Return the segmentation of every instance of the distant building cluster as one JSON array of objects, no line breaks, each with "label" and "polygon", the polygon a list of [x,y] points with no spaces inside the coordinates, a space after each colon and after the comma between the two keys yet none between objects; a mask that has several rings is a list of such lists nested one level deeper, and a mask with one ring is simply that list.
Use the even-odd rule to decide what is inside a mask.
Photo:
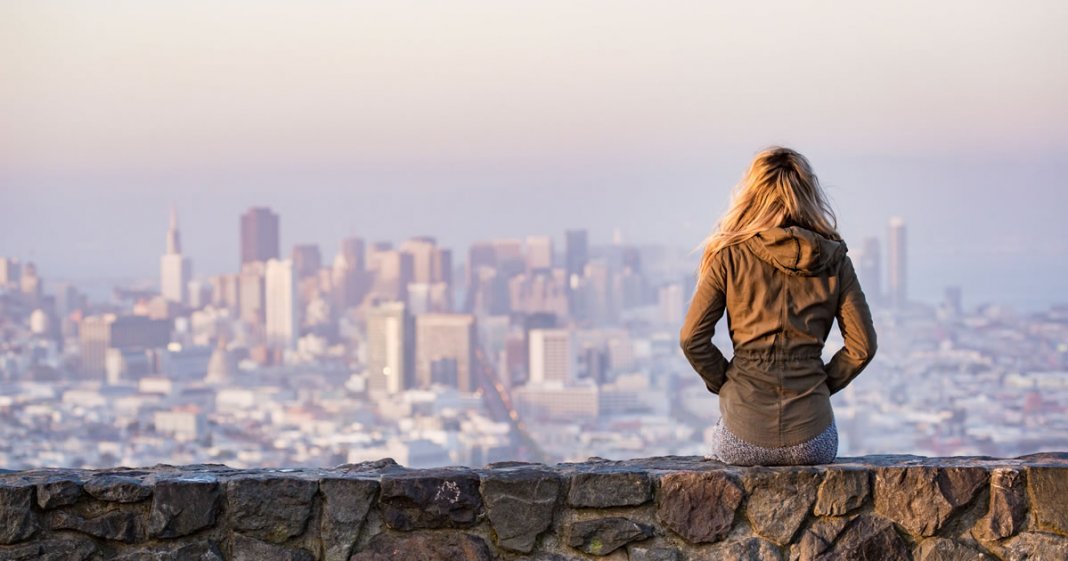
[{"label": "distant building cluster", "polygon": [[[671,247],[625,244],[617,233],[608,244],[592,245],[586,230],[473,243],[459,261],[432,236],[417,236],[398,242],[344,238],[334,259],[325,259],[317,243],[301,243],[282,253],[279,214],[257,206],[239,216],[240,256],[233,273],[195,276],[191,258],[183,254],[177,212],[171,211],[157,290],[116,286],[111,301],[92,302],[73,285],[43,283],[34,264],[0,257],[0,468],[218,462],[234,465],[329,465],[388,457],[415,467],[522,459],[548,461],[706,452],[706,430],[718,417],[718,404],[678,351],[678,332],[693,286],[694,257]],[[1023,317],[994,305],[965,310],[959,287],[947,287],[945,301],[935,306],[909,301],[906,290],[905,223],[895,217],[888,227],[885,278],[880,239],[868,238],[850,252],[876,316],[881,350],[867,373],[835,399],[844,453],[890,452],[1012,454],[1065,445],[1068,367],[1068,310]],[[726,327],[717,332],[716,343],[730,352]],[[832,337],[828,354],[841,342]]]}]

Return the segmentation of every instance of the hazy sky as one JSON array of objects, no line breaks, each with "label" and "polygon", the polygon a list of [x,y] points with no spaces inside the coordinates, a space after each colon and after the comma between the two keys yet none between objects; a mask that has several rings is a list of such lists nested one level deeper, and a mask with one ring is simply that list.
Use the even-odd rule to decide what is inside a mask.
[{"label": "hazy sky", "polygon": [[729,190],[755,152],[772,143],[788,144],[809,155],[832,197],[846,238],[858,249],[863,235],[884,235],[887,217],[900,213],[909,224],[912,284],[932,291],[948,283],[986,284],[986,291],[1058,293],[1068,272],[1068,183],[1068,3],[1046,2],[567,2],[237,2],[23,2],[0,0],[0,254],[35,260],[46,276],[76,278],[156,274],[170,202],[178,206],[186,249],[198,274],[232,271],[237,265],[237,217],[248,205],[271,204],[282,216],[283,252],[297,242],[320,242],[329,259],[340,237],[351,233],[384,240],[429,233],[462,250],[472,239],[544,233],[560,236],[565,227],[588,226],[593,242],[606,241],[616,226],[629,238],[693,246],[709,229],[726,206]]}]

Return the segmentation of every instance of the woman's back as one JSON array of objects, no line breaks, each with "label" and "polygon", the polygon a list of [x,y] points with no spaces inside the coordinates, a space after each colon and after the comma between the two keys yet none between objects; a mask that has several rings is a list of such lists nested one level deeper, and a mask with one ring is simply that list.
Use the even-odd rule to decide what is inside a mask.
[{"label": "woman's back", "polygon": [[[764,449],[779,451],[811,441],[834,428],[829,396],[847,385],[870,361],[875,352],[876,338],[870,313],[844,243],[831,225],[833,218],[806,160],[795,152],[777,147],[758,155],[718,233],[710,241],[700,270],[696,291],[679,337],[683,351],[710,391],[719,394],[722,421],[733,439]],[[711,342],[715,324],[726,312],[735,356],[729,363]],[[836,319],[846,344],[827,364],[822,361],[823,344]],[[797,224],[816,224],[806,228]]]}]

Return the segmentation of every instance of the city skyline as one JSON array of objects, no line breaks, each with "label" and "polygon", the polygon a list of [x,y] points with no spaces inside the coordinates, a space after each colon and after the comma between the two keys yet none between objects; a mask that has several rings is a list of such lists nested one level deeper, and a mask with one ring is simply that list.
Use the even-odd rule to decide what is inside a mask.
[{"label": "city skyline", "polygon": [[999,297],[1035,309],[1060,296],[1058,280],[1068,275],[1068,226],[1059,214],[1068,201],[1062,171],[1068,160],[1068,78],[1058,54],[1068,49],[1067,6],[1051,0],[998,4],[954,1],[870,6],[679,2],[671,5],[551,1],[517,8],[478,0],[459,0],[448,6],[341,4],[247,8],[237,5],[111,3],[106,11],[80,4],[0,3],[0,67],[11,86],[0,90],[0,255],[18,255],[67,280],[150,277],[159,255],[156,209],[174,204],[183,218],[183,248],[208,275],[230,270],[236,250],[230,218],[251,205],[267,205],[287,215],[281,245],[318,241],[327,254],[346,235],[398,240],[433,232],[444,247],[465,247],[483,238],[539,236],[581,226],[600,244],[618,227],[627,239],[691,249],[712,229],[751,156],[769,144],[785,144],[809,156],[839,215],[841,230],[854,249],[868,236],[883,237],[888,216],[902,216],[910,223],[910,291],[936,299],[946,284],[964,286],[966,300],[995,301]]}]

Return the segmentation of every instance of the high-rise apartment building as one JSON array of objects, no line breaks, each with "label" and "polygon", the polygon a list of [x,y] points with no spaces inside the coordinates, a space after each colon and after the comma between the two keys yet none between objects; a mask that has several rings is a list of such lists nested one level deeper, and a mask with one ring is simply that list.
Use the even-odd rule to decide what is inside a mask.
[{"label": "high-rise apartment building", "polygon": [[565,231],[565,260],[566,270],[569,278],[573,275],[582,276],[586,264],[588,260],[588,234],[586,229],[574,229]]},{"label": "high-rise apartment building", "polygon": [[859,278],[868,301],[873,303],[882,302],[882,288],[881,245],[879,239],[874,237],[869,237],[864,239],[859,259],[855,265]]},{"label": "high-rise apartment building", "polygon": [[318,244],[298,244],[293,247],[292,254],[292,262],[298,279],[317,276],[322,266],[322,259],[320,250]]},{"label": "high-rise apartment building", "polygon": [[412,387],[413,337],[411,319],[403,302],[383,302],[367,311],[367,341],[368,389],[390,393],[396,393]]},{"label": "high-rise apartment building", "polygon": [[265,306],[264,280],[265,276],[265,263],[258,261],[254,261],[243,264],[238,279],[238,286],[237,295],[239,299],[239,317],[244,321],[255,326],[262,326],[265,318],[264,312]]},{"label": "high-rise apartment building", "polygon": [[474,316],[467,314],[424,314],[415,316],[415,373],[416,383],[422,388],[434,383],[440,383],[467,392],[475,391],[476,385],[472,375],[476,337]]},{"label": "high-rise apartment building", "polygon": [[352,270],[362,274],[366,269],[366,245],[364,239],[357,237],[349,237],[341,240],[341,245],[340,252]]},{"label": "high-rise apartment building", "polygon": [[279,216],[266,207],[252,207],[241,216],[240,225],[241,247],[241,264],[256,261],[265,262],[270,259],[278,259],[280,255]]},{"label": "high-rise apartment building", "polygon": [[540,236],[528,236],[526,240],[526,266],[528,270],[549,269],[553,267],[553,245],[551,236],[538,235]]},{"label": "high-rise apartment building", "polygon": [[172,206],[166,244],[166,252],[161,258],[160,270],[161,288],[161,295],[165,300],[184,305],[189,303],[188,287],[192,274],[192,268],[190,259],[182,255],[180,237],[178,228],[176,211]]},{"label": "high-rise apartment building", "polygon": [[268,346],[277,349],[291,350],[295,348],[299,327],[296,283],[297,279],[292,261],[271,259],[266,262],[265,271],[265,335]]},{"label": "high-rise apartment building", "polygon": [[103,376],[106,366],[107,354],[110,348],[122,351],[138,349],[149,349],[166,347],[170,341],[171,329],[172,325],[170,320],[152,319],[142,316],[117,316],[113,313],[97,316],[88,316],[81,321],[79,329],[79,346],[82,370],[86,375]]},{"label": "high-rise apartment building", "polygon": [[571,332],[567,329],[531,329],[528,336],[529,346],[529,374],[528,383],[533,384],[541,384],[549,382],[553,382],[565,384],[573,380],[575,372],[575,356]]},{"label": "high-rise apartment building", "polygon": [[902,307],[907,303],[907,264],[906,241],[906,226],[904,220],[899,217],[893,217],[889,223],[888,249],[889,277],[888,295],[891,306]]}]

